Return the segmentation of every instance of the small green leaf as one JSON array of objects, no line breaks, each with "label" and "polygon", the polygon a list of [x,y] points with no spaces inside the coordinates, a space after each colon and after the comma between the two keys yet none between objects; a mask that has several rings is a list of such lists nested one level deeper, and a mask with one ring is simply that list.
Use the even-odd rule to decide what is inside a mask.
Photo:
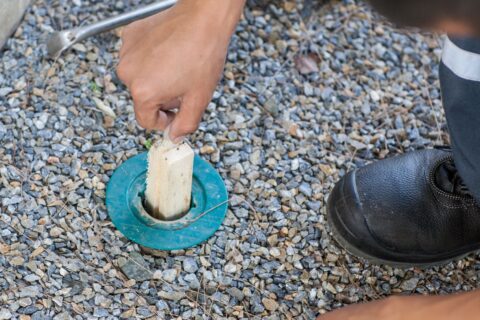
[{"label": "small green leaf", "polygon": [[91,81],[93,82],[90,82],[90,88],[93,92],[98,93],[102,92],[101,91],[100,87],[98,85],[95,81]]},{"label": "small green leaf", "polygon": [[151,139],[147,139],[144,144],[145,148],[148,150],[151,148],[153,143]]}]

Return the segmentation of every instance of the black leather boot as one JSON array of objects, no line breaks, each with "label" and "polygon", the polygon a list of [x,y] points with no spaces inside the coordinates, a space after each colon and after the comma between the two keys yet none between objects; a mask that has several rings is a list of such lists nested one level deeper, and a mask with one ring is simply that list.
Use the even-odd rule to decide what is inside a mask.
[{"label": "black leather boot", "polygon": [[480,249],[480,208],[460,179],[450,151],[433,149],[418,151],[377,162],[349,173],[336,185],[328,200],[328,220],[336,240],[352,254],[363,257],[376,263],[405,267],[412,266],[429,266],[446,262],[466,255]]}]

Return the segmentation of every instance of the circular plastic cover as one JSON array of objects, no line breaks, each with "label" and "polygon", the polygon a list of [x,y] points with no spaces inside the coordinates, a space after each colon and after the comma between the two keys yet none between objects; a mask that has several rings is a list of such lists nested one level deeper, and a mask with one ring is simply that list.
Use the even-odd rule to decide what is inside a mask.
[{"label": "circular plastic cover", "polygon": [[220,176],[210,164],[196,155],[194,159],[192,194],[192,202],[190,211],[176,221],[166,221],[158,220],[149,215],[143,207],[143,195],[146,185],[147,163],[147,153],[143,153],[129,159],[116,169],[107,186],[106,202],[108,213],[115,227],[127,238],[145,247],[158,250],[177,250],[192,247],[208,239],[222,224],[228,208],[228,196],[224,183]]}]

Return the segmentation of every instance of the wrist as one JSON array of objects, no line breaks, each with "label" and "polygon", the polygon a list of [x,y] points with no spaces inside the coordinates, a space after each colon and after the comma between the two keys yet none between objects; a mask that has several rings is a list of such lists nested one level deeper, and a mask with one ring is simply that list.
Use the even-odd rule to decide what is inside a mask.
[{"label": "wrist", "polygon": [[179,0],[177,4],[174,8],[182,12],[187,14],[194,19],[202,22],[205,27],[211,30],[213,29],[218,32],[223,30],[230,37],[234,30],[242,14],[246,0]]}]

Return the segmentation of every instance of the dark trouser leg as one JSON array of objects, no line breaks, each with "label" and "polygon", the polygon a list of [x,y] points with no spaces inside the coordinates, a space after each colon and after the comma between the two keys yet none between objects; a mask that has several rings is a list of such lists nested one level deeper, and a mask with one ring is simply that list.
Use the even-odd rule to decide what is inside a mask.
[{"label": "dark trouser leg", "polygon": [[480,204],[480,39],[449,38],[446,42],[440,70],[440,77],[444,106],[451,139],[455,163],[460,175],[474,197]]}]

